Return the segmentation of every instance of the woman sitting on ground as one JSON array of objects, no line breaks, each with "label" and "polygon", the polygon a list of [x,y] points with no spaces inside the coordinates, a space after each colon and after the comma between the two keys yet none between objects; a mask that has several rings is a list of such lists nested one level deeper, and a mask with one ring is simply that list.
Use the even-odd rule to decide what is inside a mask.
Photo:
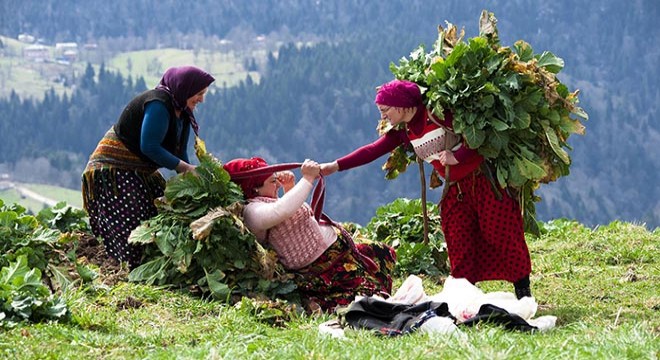
[{"label": "woman sitting on ground", "polygon": [[[335,307],[349,305],[356,295],[389,295],[392,287],[391,273],[394,267],[396,255],[392,248],[382,243],[354,243],[347,231],[337,224],[316,220],[310,206],[305,202],[314,186],[314,182],[320,176],[320,165],[316,162],[307,159],[301,166],[302,177],[296,184],[294,174],[290,171],[270,173],[245,179],[236,180],[236,175],[246,171],[269,166],[262,158],[254,157],[250,159],[236,159],[228,162],[223,166],[242,189],[247,202],[243,212],[245,224],[260,242],[268,244],[276,251],[283,266],[297,275],[296,280],[301,298],[312,304],[316,303],[325,311],[333,311]],[[284,196],[278,197],[278,190],[284,188]]]}]

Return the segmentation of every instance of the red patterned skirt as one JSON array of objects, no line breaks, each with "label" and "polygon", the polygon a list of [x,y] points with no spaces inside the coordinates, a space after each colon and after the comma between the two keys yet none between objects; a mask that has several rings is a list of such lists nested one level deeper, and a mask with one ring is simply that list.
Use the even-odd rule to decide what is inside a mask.
[{"label": "red patterned skirt", "polygon": [[[332,312],[336,306],[345,306],[351,303],[357,295],[369,296],[374,295],[389,296],[392,289],[392,279],[391,275],[395,266],[396,256],[394,249],[384,243],[374,242],[355,243],[355,247],[350,246],[351,239],[346,239],[344,235],[339,234],[337,239],[320,257],[307,267],[297,270],[296,282],[298,286],[301,297],[315,302],[325,311]],[[357,251],[372,260],[376,267],[365,265]]]}]

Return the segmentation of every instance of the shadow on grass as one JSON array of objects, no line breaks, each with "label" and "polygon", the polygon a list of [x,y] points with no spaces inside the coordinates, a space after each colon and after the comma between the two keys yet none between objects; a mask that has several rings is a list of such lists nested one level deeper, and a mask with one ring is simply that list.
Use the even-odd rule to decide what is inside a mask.
[{"label": "shadow on grass", "polygon": [[561,306],[553,308],[544,308],[540,306],[536,316],[552,315],[557,317],[556,326],[564,326],[583,321],[586,318],[593,316],[592,312],[588,309],[584,307],[572,306]]}]

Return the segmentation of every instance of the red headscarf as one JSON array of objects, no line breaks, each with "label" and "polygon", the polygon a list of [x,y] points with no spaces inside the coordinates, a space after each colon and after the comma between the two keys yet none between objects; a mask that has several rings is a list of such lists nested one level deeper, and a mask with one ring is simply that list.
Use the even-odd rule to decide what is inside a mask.
[{"label": "red headscarf", "polygon": [[232,180],[240,186],[246,198],[252,198],[257,195],[255,189],[262,186],[267,179],[275,172],[236,180],[233,177],[234,175],[248,170],[252,170],[268,166],[268,165],[264,159],[257,157],[253,157],[249,159],[240,158],[231,160],[223,165],[223,168],[232,176]]},{"label": "red headscarf", "polygon": [[416,107],[422,104],[422,96],[418,85],[413,82],[402,80],[394,80],[380,86],[375,99],[375,103],[377,104],[395,107],[400,107],[405,108]]}]

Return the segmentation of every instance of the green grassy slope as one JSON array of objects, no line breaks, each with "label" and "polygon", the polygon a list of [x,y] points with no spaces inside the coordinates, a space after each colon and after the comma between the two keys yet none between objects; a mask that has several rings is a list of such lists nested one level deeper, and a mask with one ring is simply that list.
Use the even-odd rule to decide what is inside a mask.
[{"label": "green grassy slope", "polygon": [[[244,306],[231,306],[217,301],[203,300],[180,291],[123,282],[108,286],[101,284],[71,289],[65,296],[73,315],[71,323],[22,324],[12,329],[0,330],[0,357],[27,359],[57,358],[138,359],[440,359],[657,359],[660,354],[660,294],[657,289],[660,282],[660,229],[652,232],[639,225],[617,222],[591,230],[574,221],[558,220],[544,225],[548,232],[538,239],[528,239],[533,264],[532,287],[539,306],[537,315],[557,315],[557,327],[541,334],[507,331],[500,327],[484,324],[471,328],[461,328],[466,336],[465,342],[445,335],[416,333],[396,338],[381,337],[364,331],[345,330],[346,339],[336,339],[318,332],[318,324],[336,317],[330,314],[316,317],[306,316],[295,317],[279,326],[273,326],[259,319],[277,315],[274,309],[271,313]],[[444,278],[424,277],[423,281],[427,295],[440,291]],[[478,285],[486,291],[511,291],[510,283],[489,282]],[[396,288],[404,280],[400,278],[395,283]]]},{"label": "green grassy slope", "polygon": [[84,73],[88,61],[97,69],[103,62],[107,69],[117,71],[125,77],[131,76],[135,80],[142,75],[148,87],[155,86],[166,69],[173,66],[194,65],[203,68],[212,74],[217,79],[213,86],[222,87],[231,87],[251,76],[253,81],[258,82],[260,78],[259,72],[246,70],[244,65],[247,60],[263,61],[268,55],[267,51],[260,49],[247,50],[240,53],[234,51],[216,52],[202,49],[197,51],[170,48],[125,52],[106,58],[96,50],[79,49],[78,61],[68,64],[62,64],[55,61],[59,53],[54,46],[47,46],[52,61],[36,62],[24,57],[24,49],[31,45],[0,35],[4,48],[0,48],[0,97],[7,97],[13,89],[21,98],[42,98],[45,91],[52,88],[59,94],[70,92],[70,88],[64,87],[58,79]]},{"label": "green grassy slope", "polygon": [[[73,190],[56,186],[39,184],[26,184],[20,183],[15,185],[24,187],[42,196],[59,202],[63,201],[70,205],[78,208],[82,208],[82,199],[80,191]],[[35,214],[48,205],[45,203],[20,194],[15,188],[10,188],[8,189],[0,190],[0,198],[7,204],[17,203],[25,208]]]}]

